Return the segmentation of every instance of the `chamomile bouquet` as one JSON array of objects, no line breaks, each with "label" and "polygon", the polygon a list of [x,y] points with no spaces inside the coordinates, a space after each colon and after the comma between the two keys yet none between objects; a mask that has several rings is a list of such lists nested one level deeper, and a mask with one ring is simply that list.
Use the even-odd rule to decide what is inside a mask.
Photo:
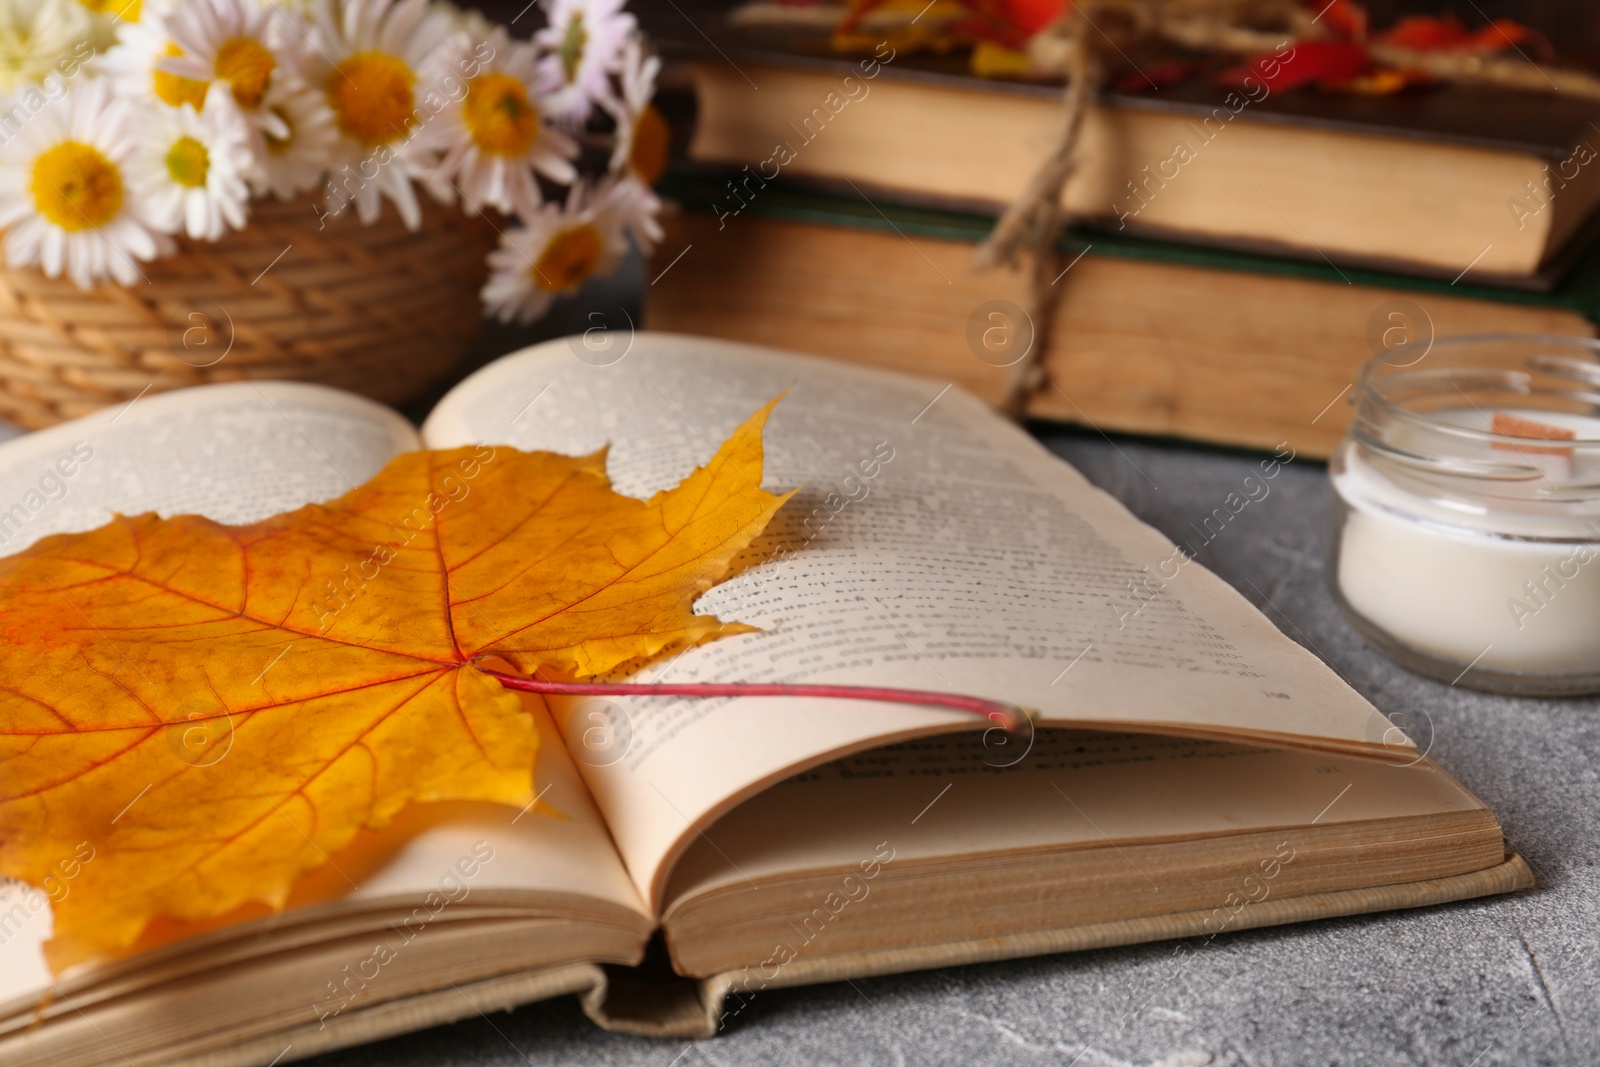
[{"label": "chamomile bouquet", "polygon": [[[488,311],[507,321],[537,319],[558,296],[615,267],[631,238],[647,251],[661,235],[653,184],[666,160],[667,126],[651,103],[658,66],[622,0],[543,0],[543,26],[526,41],[442,0],[0,0],[0,220],[9,267],[34,267],[88,289],[105,280],[134,286],[145,262],[177,251],[177,237],[210,242],[249,224],[252,200],[302,198],[322,220],[349,212],[370,225],[388,201],[411,230],[421,225],[420,195],[489,218],[501,236],[481,295]],[[579,155],[596,160],[583,174]]]}]

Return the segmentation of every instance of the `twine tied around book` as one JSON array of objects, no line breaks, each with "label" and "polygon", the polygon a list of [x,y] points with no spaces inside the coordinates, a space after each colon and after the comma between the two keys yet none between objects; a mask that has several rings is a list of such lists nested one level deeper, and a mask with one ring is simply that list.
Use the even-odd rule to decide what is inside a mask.
[{"label": "twine tied around book", "polygon": [[[1195,51],[1253,56],[1270,53],[1291,41],[1333,40],[1334,34],[1297,0],[1075,0],[1066,15],[1028,40],[1027,51],[1033,71],[1065,78],[1061,116],[1045,157],[1015,201],[1009,205],[978,252],[979,267],[1018,267],[1026,257],[1030,273],[1025,309],[1032,325],[1032,346],[1012,369],[1004,406],[1010,416],[1022,418],[1027,400],[1047,383],[1043,360],[1062,290],[1058,245],[1065,220],[1062,199],[1064,188],[1079,164],[1078,145],[1086,116],[1103,86],[1108,66],[1117,58],[1127,62],[1126,49],[1141,42],[1160,42]],[[1590,73],[1538,63],[1519,53],[1514,58],[1480,50],[1427,51],[1379,41],[1366,42],[1368,56],[1379,65],[1424,74],[1438,81],[1489,86],[1530,93],[1563,94],[1600,102],[1600,79]]]}]

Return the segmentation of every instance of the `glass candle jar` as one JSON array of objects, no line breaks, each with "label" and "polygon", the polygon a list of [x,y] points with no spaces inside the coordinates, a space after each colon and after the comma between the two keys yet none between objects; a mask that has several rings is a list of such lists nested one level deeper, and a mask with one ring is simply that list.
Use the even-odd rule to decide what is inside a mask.
[{"label": "glass candle jar", "polygon": [[1423,342],[1379,356],[1362,368],[1354,389],[1355,418],[1329,463],[1334,493],[1331,588],[1343,611],[1370,641],[1404,666],[1449,682],[1505,692],[1549,695],[1600,692],[1600,342],[1585,339],[1520,335],[1482,335]]}]

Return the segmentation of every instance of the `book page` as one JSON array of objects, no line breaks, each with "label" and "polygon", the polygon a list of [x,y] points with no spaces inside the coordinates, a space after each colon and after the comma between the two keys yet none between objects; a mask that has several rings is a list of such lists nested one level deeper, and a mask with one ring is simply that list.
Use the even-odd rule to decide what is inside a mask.
[{"label": "book page", "polygon": [[286,382],[217,384],[149,396],[0,444],[0,555],[13,554],[49,534],[82,531],[104,524],[114,512],[198,513],[228,524],[249,523],[308,503],[337,497],[374,475],[393,455],[420,447],[415,431],[399,414],[377,403],[328,387]]},{"label": "book page", "polygon": [[1496,826],[1492,813],[1428,760],[1409,766],[1307,752],[1169,736],[1047,729],[1039,731],[1027,759],[1002,768],[971,734],[924,738],[853,755],[793,776],[732,810],[691,845],[672,873],[665,907],[715,889],[799,871],[849,868],[887,841],[900,863],[997,853],[1183,840],[1464,812],[1480,814],[1486,829]]},{"label": "book page", "polygon": [[1042,729],[1027,760],[999,768],[973,735],[942,735],[871,750],[802,773],[758,794],[709,827],[674,866],[664,905],[665,936],[679,973],[703,975],[750,967],[769,981],[797,958],[813,969],[829,957],[913,950],[928,964],[943,953],[931,946],[1037,937],[1041,931],[1187,914],[1194,933],[1227,930],[1244,906],[1299,896],[1446,879],[1504,864],[1505,842],[1493,814],[1430,761],[1410,765],[1161,735]]},{"label": "book page", "polygon": [[[763,402],[788,389],[767,427],[766,489],[804,487],[747,554],[741,573],[701,598],[696,610],[761,626],[763,632],[714,641],[644,670],[641,680],[854,683],[953,691],[1004,699],[1041,709],[1047,724],[1104,726],[1378,751],[1398,737],[1379,713],[1227,586],[1015,427],[949,384],[706,339],[641,333],[599,358],[576,339],[548,343],[498,361],[453,390],[427,420],[423,436],[433,448],[479,441],[580,454],[612,443],[608,467],[620,492],[641,496],[676,483]],[[865,702],[780,699],[686,700],[629,698],[566,703],[557,717],[642,892],[659,907],[669,862],[713,818],[750,793],[804,766],[855,749],[925,733],[973,728],[973,719],[951,713]]]}]

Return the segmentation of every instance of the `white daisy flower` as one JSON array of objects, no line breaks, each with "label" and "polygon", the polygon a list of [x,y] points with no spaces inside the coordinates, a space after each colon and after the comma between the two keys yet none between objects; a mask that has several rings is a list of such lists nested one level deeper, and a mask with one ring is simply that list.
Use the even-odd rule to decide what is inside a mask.
[{"label": "white daisy flower", "polygon": [[613,180],[601,191],[600,195],[623,229],[638,245],[643,253],[648,255],[664,237],[664,231],[658,221],[662,208],[662,202],[652,189],[637,178],[631,175],[620,180]]},{"label": "white daisy flower", "polygon": [[615,145],[610,164],[612,174],[634,176],[646,186],[653,186],[665,169],[670,143],[670,130],[664,117],[651,103],[661,62],[658,56],[645,57],[642,39],[637,35],[631,35],[624,48],[620,70],[621,98],[604,105],[616,121]]},{"label": "white daisy flower", "polygon": [[74,0],[4,0],[0,5],[0,91],[11,92],[42,82],[53,73],[59,77],[65,63],[72,69],[93,55],[89,40],[93,28],[90,13]]},{"label": "white daisy flower", "polygon": [[107,276],[129,286],[142,278],[134,260],[149,260],[172,249],[171,242],[154,232],[128,182],[127,167],[139,144],[130,100],[113,98],[110,84],[95,78],[79,85],[59,100],[50,103],[0,149],[0,228],[4,228],[7,262],[13,267],[38,265],[49,278],[65,274],[84,290]]},{"label": "white daisy flower", "polygon": [[[156,69],[201,84],[218,81],[226,83],[238,108],[262,134],[283,138],[288,131],[263,103],[275,77],[298,77],[298,54],[294,31],[278,24],[283,21],[270,6],[257,0],[179,0],[160,19],[172,44],[171,54],[156,58]],[[251,144],[259,155],[266,149],[260,135]]]},{"label": "white daisy flower", "polygon": [[498,27],[478,43],[465,35],[457,35],[441,53],[437,69],[441,78],[460,77],[459,71],[475,71],[451,102],[416,135],[416,148],[438,153],[438,161],[426,179],[446,201],[457,191],[471,211],[491,206],[507,214],[533,215],[543,200],[535,172],[566,186],[578,177],[571,162],[579,152],[574,139],[549,124],[536,88],[538,52],[528,43],[512,41],[504,29]]},{"label": "white daisy flower", "polygon": [[549,0],[548,25],[534,35],[533,41],[549,51],[539,60],[544,89],[549,96],[549,107],[556,117],[575,126],[587,121],[594,105],[615,99],[609,75],[617,70],[624,44],[637,26],[633,15],[620,11],[627,0]]},{"label": "white daisy flower", "polygon": [[103,53],[115,45],[121,26],[126,23],[138,23],[144,11],[164,6],[169,0],[77,0],[78,4],[89,13],[91,25],[88,40],[96,54]]},{"label": "white daisy flower", "polygon": [[105,54],[100,65],[104,74],[114,82],[119,94],[140,99],[152,98],[170,107],[189,106],[199,109],[204,106],[208,85],[208,80],[183,77],[162,69],[161,65],[169,59],[181,56],[181,50],[168,33],[161,12],[145,9],[139,21],[121,23],[118,44]]},{"label": "white daisy flower", "polygon": [[249,194],[246,177],[256,165],[250,139],[250,128],[234,102],[227,84],[212,82],[203,112],[190,107],[146,109],[138,147],[127,167],[128,178],[152,225],[169,232],[182,232],[195,239],[215,241],[229,228],[242,229],[247,219]]},{"label": "white daisy flower", "polygon": [[445,0],[434,0],[433,7],[435,12],[444,16],[449,22],[453,30],[466,33],[473,41],[484,41],[497,26],[477,10],[460,8]]},{"label": "white daisy flower", "polygon": [[363,223],[377,220],[383,196],[392,199],[408,228],[419,228],[422,216],[410,178],[412,170],[425,170],[409,142],[430,112],[438,109],[445,99],[431,81],[432,53],[449,35],[449,22],[430,7],[429,0],[318,0],[313,11],[319,40],[308,82],[323,92],[341,134],[329,180],[328,197],[335,215],[352,200]]},{"label": "white daisy flower", "polygon": [[519,227],[503,233],[500,247],[488,254],[491,276],[480,293],[488,311],[504,322],[530,323],[545,313],[557,297],[576,292],[588,279],[611,272],[626,253],[627,245],[616,201],[600,197],[584,208],[581,186],[572,187],[565,210],[553,204],[544,204]]},{"label": "white daisy flower", "polygon": [[259,166],[251,181],[257,195],[271,194],[282,200],[288,200],[321,182],[335,153],[340,136],[333,114],[322,93],[292,79],[280,78],[275,80],[263,101],[262,108],[274,116],[277,126],[286,131],[286,136],[279,137],[270,132],[263,133],[264,151],[259,160]]}]

